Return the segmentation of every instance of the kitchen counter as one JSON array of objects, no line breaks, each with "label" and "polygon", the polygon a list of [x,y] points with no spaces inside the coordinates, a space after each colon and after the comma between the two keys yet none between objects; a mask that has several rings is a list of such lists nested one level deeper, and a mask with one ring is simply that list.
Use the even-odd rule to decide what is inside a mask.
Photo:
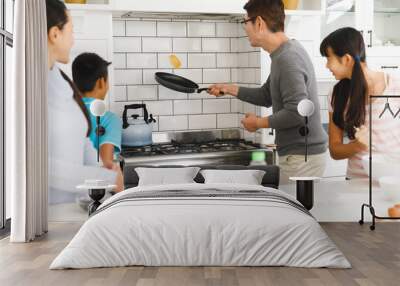
[{"label": "kitchen counter", "polygon": [[[361,205],[364,203],[368,203],[368,179],[362,179],[346,181],[342,176],[339,178],[330,178],[324,179],[314,184],[314,206],[311,212],[319,222],[359,222],[361,215]],[[384,199],[382,191],[378,185],[374,183],[373,188],[373,202],[377,216],[387,216],[387,209],[395,204],[400,202],[394,201],[387,201]],[[296,197],[296,184],[290,185],[282,185],[280,189]],[[371,217],[369,209],[365,209],[365,221],[371,221]]]}]

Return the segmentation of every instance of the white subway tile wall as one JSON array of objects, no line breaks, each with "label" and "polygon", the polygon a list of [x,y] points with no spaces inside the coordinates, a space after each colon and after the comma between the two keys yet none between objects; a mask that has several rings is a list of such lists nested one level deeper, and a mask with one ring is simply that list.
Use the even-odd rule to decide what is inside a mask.
[{"label": "white subway tile wall", "polygon": [[150,37],[146,38],[144,37],[140,39],[142,40],[143,52],[172,52],[172,39],[170,38],[164,38],[158,37],[160,38],[154,37]]},{"label": "white subway tile wall", "polygon": [[231,79],[233,83],[238,83],[239,81],[239,69],[235,68],[231,69]]},{"label": "white subway tile wall", "polygon": [[203,69],[203,83],[211,84],[214,83],[230,83],[231,81],[230,70],[228,69]]},{"label": "white subway tile wall", "polygon": [[[121,118],[124,110],[124,106],[126,105],[135,104],[140,104],[143,102],[139,101],[127,101],[123,102],[111,102],[110,107],[110,111],[116,114],[120,114]],[[139,110],[139,109],[134,112],[137,114],[139,114],[139,116],[143,116],[143,114],[142,110]]]},{"label": "white subway tile wall", "polygon": [[217,114],[217,128],[235,128],[239,127],[238,123],[238,119],[239,117],[237,113],[231,113],[229,114]]},{"label": "white subway tile wall", "polygon": [[239,51],[239,39],[237,38],[231,38],[230,41],[231,52],[234,53],[240,52]]},{"label": "white subway tile wall", "polygon": [[202,100],[175,100],[174,103],[174,114],[201,114],[202,112]]},{"label": "white subway tile wall", "polygon": [[173,51],[176,52],[201,52],[202,50],[202,45],[201,38],[173,38]]},{"label": "white subway tile wall", "polygon": [[186,28],[186,23],[184,22],[157,22],[157,36],[162,37],[185,37],[187,33]]},{"label": "white subway tile wall", "polygon": [[154,115],[172,115],[173,113],[173,101],[169,101],[165,100],[167,101],[147,101],[146,104],[148,111]]},{"label": "white subway tile wall", "polygon": [[159,119],[159,130],[162,131],[178,131],[187,130],[188,128],[188,116],[186,115],[180,115],[176,116],[160,116]]},{"label": "white subway tile wall", "polygon": [[136,86],[128,86],[127,89],[128,100],[157,100],[157,85],[140,85]]},{"label": "white subway tile wall", "polygon": [[[215,97],[209,95],[205,92],[192,94],[182,93],[168,89],[155,82],[154,73],[158,71],[173,73],[186,77],[203,87],[216,83],[239,83],[246,86],[255,86],[259,85],[260,59],[260,51],[251,47],[238,24],[224,21],[177,21],[165,19],[141,20],[115,18],[113,30],[115,50],[114,51],[113,66],[115,70],[114,79],[114,93],[111,104],[111,110],[118,113],[121,117],[124,105],[134,103],[145,103],[158,122],[154,126],[154,131],[173,131],[236,128],[241,128],[241,133],[247,136],[251,140],[258,136],[253,133],[244,132],[240,122],[246,112],[258,112],[257,108],[230,96]],[[181,64],[180,68],[176,69],[169,60],[172,54],[177,56]],[[139,109],[136,113],[143,114]]]},{"label": "white subway tile wall", "polygon": [[238,67],[241,68],[245,67],[249,67],[249,53],[239,53],[238,56]]},{"label": "white subway tile wall", "polygon": [[175,74],[186,78],[191,80],[196,83],[200,83],[203,82],[202,69],[175,69],[174,72]]},{"label": "white subway tile wall", "polygon": [[127,68],[132,69],[156,68],[157,68],[157,54],[149,53],[128,53],[127,55],[126,64]]},{"label": "white subway tile wall", "polygon": [[231,112],[236,113],[243,113],[243,102],[235,98],[234,98],[232,99],[231,100]]},{"label": "white subway tile wall", "polygon": [[118,53],[119,52],[123,53],[123,52],[127,53],[134,52],[141,52],[141,47],[142,43],[141,42],[141,38],[125,37],[114,37],[114,52]]},{"label": "white subway tile wall", "polygon": [[[114,77],[114,91],[110,106],[112,111],[121,116],[125,104],[145,103],[157,122],[154,126],[154,132],[233,128],[239,128],[244,139],[260,142],[261,134],[248,132],[243,129],[241,122],[246,113],[255,113],[260,116],[260,108],[240,101],[230,96],[214,97],[209,95],[205,92],[192,94],[181,93],[158,85],[154,78],[154,73],[158,71],[169,72],[186,77],[199,84],[200,87],[206,87],[214,83],[237,83],[243,86],[254,87],[260,86],[260,53],[257,48],[251,47],[243,30],[237,23],[205,21],[143,20],[130,20],[115,18],[113,22],[114,48],[113,66],[115,70]],[[318,83],[321,116],[323,123],[328,123],[328,93],[335,83],[327,81]],[[177,55],[181,63],[180,69],[174,69],[170,61],[171,54]],[[135,112],[142,115],[142,111]]]},{"label": "white subway tile wall", "polygon": [[123,21],[113,21],[113,36],[122,36],[122,37],[126,35],[125,26],[126,28],[125,23],[127,22]]},{"label": "white subway tile wall", "polygon": [[197,54],[188,54],[188,67],[191,68],[215,68],[216,66],[216,55],[214,54],[203,53],[199,53]]},{"label": "white subway tile wall", "polygon": [[189,129],[214,129],[217,127],[216,118],[216,114],[210,114],[208,115],[189,115]]},{"label": "white subway tile wall", "polygon": [[202,47],[204,52],[213,52],[217,53],[222,52],[230,52],[230,39],[228,38],[203,38],[202,41]]},{"label": "white subway tile wall", "polygon": [[142,84],[143,82],[142,70],[127,70],[129,69],[124,70],[120,70],[116,69],[114,72],[114,84],[117,85],[133,85]]},{"label": "white subway tile wall", "polygon": [[133,37],[137,36],[140,37],[156,36],[156,22],[144,21],[126,21],[126,35],[124,36]]},{"label": "white subway tile wall", "polygon": [[[243,36],[243,29],[239,28],[238,33],[239,36],[235,44],[238,52],[237,55],[237,69],[233,70],[232,78],[233,76],[236,83],[237,81],[241,86],[254,87],[259,87],[261,83],[260,80],[260,69],[261,65],[260,60],[260,52],[251,46],[247,38]],[[260,117],[261,113],[260,108],[248,103],[238,101],[240,102],[234,103],[234,109],[238,110],[237,124],[242,129],[243,139],[259,143],[261,139],[261,130],[254,133],[244,130],[241,121],[245,116],[246,113],[253,113]]]},{"label": "white subway tile wall", "polygon": [[[158,62],[158,68],[170,68],[172,67],[170,61],[170,59],[171,53],[159,53],[157,54]],[[188,54],[184,53],[174,53],[175,56],[179,59],[181,64],[180,68],[187,68],[188,66]]]},{"label": "white subway tile wall", "polygon": [[127,86],[114,86],[114,90],[113,94],[114,98],[111,100],[115,102],[122,101],[127,101]]},{"label": "white subway tile wall", "polygon": [[220,68],[236,68],[238,65],[238,55],[235,53],[221,53],[223,54],[218,54],[216,55],[217,59],[217,67]]},{"label": "white subway tile wall", "polygon": [[159,85],[158,88],[158,99],[161,100],[171,100],[175,99],[180,100],[187,99],[188,97],[189,96],[185,93],[178,92],[167,88],[163,86]]},{"label": "white subway tile wall", "polygon": [[121,54],[115,53],[114,53],[112,61],[113,67],[116,69],[125,69],[126,67],[127,62],[126,61],[126,54],[124,53],[119,53]]},{"label": "white subway tile wall", "polygon": [[215,37],[216,33],[216,27],[215,23],[193,22],[188,22],[188,36],[191,37]]},{"label": "white subway tile wall", "polygon": [[260,68],[260,52],[256,51],[258,52],[255,52],[249,53],[249,67],[253,67]]},{"label": "white subway tile wall", "polygon": [[215,100],[209,99],[211,100],[206,99],[204,100],[203,101],[203,113],[213,113],[217,114],[224,113],[229,113],[231,109],[230,108],[230,99],[225,99]]},{"label": "white subway tile wall", "polygon": [[152,84],[157,84],[156,80],[155,79],[155,73],[158,72],[163,72],[170,73],[173,71],[170,69],[143,69],[143,84],[149,84],[154,85]]},{"label": "white subway tile wall", "polygon": [[217,23],[216,26],[216,36],[219,37],[225,37],[234,38],[239,36],[239,32],[238,29],[240,28],[238,24],[236,23]]}]

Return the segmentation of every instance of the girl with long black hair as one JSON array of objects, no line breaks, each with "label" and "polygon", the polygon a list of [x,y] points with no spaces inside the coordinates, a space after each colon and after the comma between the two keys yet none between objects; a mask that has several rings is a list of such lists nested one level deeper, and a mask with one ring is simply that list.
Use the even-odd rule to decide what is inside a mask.
[{"label": "girl with long black hair", "polygon": [[88,137],[92,128],[89,115],[82,100],[80,92],[68,77],[57,67],[56,63],[68,64],[70,52],[73,45],[73,27],[70,15],[64,3],[58,0],[46,0],[48,47],[48,65],[49,69],[48,80],[48,109],[49,153],[49,199],[51,203],[74,201],[76,193],[74,192],[77,185],[84,183],[85,179],[101,179],[118,185],[116,191],[123,190],[122,173],[117,164],[113,170],[108,170],[99,166],[90,166],[86,164],[88,158],[96,154]]},{"label": "girl with long black hair", "polygon": [[[329,149],[332,158],[337,160],[348,159],[347,178],[366,177],[367,173],[362,166],[362,157],[368,154],[369,146],[368,128],[369,124],[369,96],[398,93],[400,89],[400,80],[399,76],[369,69],[366,63],[366,52],[363,38],[360,32],[347,26],[333,32],[326,37],[321,44],[320,49],[321,55],[327,58],[327,67],[333,74],[338,82],[334,87],[330,97],[329,118]],[[373,151],[384,152],[400,147],[400,130],[399,119],[394,120],[391,114],[381,114],[387,99],[374,99],[372,112],[374,145]],[[344,138],[347,133],[350,142],[345,143]],[[391,105],[396,113],[395,102]]]}]

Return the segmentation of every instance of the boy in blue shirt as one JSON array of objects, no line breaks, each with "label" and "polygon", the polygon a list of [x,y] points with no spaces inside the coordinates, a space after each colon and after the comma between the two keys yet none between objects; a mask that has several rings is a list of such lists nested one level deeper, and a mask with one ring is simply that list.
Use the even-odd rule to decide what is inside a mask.
[{"label": "boy in blue shirt", "polygon": [[[108,75],[108,67],[111,63],[106,61],[96,54],[92,53],[84,53],[76,57],[72,65],[72,70],[73,80],[78,89],[81,91],[85,105],[90,115],[92,128],[91,127],[90,139],[94,147],[98,149],[97,143],[96,126],[96,117],[90,113],[90,105],[95,99],[104,100],[109,88]],[[100,123],[105,129],[104,135],[100,136],[99,142],[100,150],[100,157],[104,166],[109,169],[113,169],[114,165],[113,160],[115,155],[119,154],[121,150],[122,122],[118,116],[111,112],[107,111],[100,119]]]}]

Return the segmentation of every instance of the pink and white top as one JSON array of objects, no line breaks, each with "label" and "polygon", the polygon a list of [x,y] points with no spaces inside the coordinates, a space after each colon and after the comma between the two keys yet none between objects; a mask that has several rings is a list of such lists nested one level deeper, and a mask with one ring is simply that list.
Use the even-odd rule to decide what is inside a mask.
[{"label": "pink and white top", "polygon": [[[384,109],[387,102],[389,102],[391,109],[395,115],[400,109],[400,98],[375,98],[372,104],[372,144],[374,152],[385,153],[396,152],[400,152],[400,111],[395,119],[388,110],[379,118]],[[356,154],[350,158],[348,160],[346,177],[350,179],[353,178],[364,178],[368,177],[368,172],[362,167],[362,157],[369,154],[367,150]],[[400,74],[389,74],[385,73],[386,87],[382,95],[400,95]],[[366,109],[365,127],[369,128],[369,117],[370,107],[368,102]],[[331,104],[331,93],[329,99],[329,112],[333,112],[333,108]]]}]

